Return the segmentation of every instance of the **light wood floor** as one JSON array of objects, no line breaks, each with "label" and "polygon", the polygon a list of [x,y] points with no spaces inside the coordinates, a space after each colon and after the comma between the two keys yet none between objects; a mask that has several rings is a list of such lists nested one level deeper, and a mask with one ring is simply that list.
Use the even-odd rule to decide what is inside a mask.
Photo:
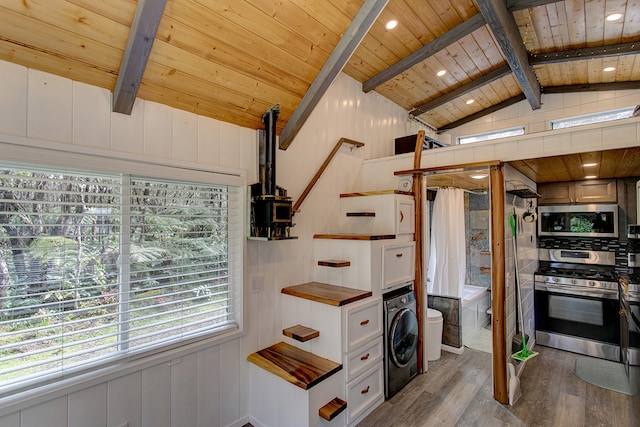
[{"label": "light wood floor", "polygon": [[462,356],[443,351],[440,359],[429,363],[428,373],[417,376],[395,396],[381,405],[360,423],[358,427],[375,426],[404,427],[427,426],[569,426],[640,426],[640,393],[633,397],[594,386],[576,377],[573,371],[576,358],[585,356],[539,346],[535,346],[540,355],[529,360],[521,379],[522,396],[513,407],[499,403],[492,398],[491,354],[466,348]]}]

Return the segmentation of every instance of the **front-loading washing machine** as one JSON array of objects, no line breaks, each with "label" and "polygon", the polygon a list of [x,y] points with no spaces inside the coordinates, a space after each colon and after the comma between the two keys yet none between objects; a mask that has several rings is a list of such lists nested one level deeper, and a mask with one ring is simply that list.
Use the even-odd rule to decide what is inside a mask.
[{"label": "front-loading washing machine", "polygon": [[385,380],[385,398],[389,399],[407,384],[417,373],[418,323],[416,313],[416,305],[414,293],[411,287],[405,287],[384,295],[383,300],[384,334],[385,351],[384,358]]}]

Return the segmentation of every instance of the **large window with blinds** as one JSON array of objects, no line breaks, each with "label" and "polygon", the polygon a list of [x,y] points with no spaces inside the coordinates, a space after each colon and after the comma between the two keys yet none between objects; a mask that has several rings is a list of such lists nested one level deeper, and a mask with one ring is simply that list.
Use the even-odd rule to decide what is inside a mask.
[{"label": "large window with blinds", "polygon": [[127,358],[237,328],[240,321],[242,252],[238,228],[233,219],[238,216],[240,193],[234,186],[160,180],[128,175],[115,175],[0,166],[0,392],[11,391],[43,379],[49,381]]}]

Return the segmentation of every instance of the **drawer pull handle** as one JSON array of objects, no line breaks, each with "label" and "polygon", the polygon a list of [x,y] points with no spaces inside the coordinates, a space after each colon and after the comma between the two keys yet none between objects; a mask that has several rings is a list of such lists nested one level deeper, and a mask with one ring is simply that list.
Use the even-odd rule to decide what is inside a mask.
[{"label": "drawer pull handle", "polygon": [[399,258],[403,256],[403,253],[397,253],[396,256],[397,257]]},{"label": "drawer pull handle", "polygon": [[363,361],[368,360],[368,359],[370,355],[368,352],[367,354],[361,357],[360,360]]},{"label": "drawer pull handle", "polygon": [[403,222],[404,218],[404,214],[401,210],[400,212],[400,222]]},{"label": "drawer pull handle", "polygon": [[361,390],[361,394],[367,394],[369,392],[370,386],[367,386],[366,389]]},{"label": "drawer pull handle", "polygon": [[369,319],[362,321],[360,323],[361,326],[364,326],[368,324],[369,323]]}]

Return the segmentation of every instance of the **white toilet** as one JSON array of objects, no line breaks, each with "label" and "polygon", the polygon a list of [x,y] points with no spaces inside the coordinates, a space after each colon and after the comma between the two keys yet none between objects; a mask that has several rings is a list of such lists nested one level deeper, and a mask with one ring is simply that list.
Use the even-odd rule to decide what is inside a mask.
[{"label": "white toilet", "polygon": [[427,319],[425,335],[425,353],[428,361],[434,361],[439,359],[441,355],[442,336],[443,328],[443,317],[441,312],[435,309],[427,308]]}]

